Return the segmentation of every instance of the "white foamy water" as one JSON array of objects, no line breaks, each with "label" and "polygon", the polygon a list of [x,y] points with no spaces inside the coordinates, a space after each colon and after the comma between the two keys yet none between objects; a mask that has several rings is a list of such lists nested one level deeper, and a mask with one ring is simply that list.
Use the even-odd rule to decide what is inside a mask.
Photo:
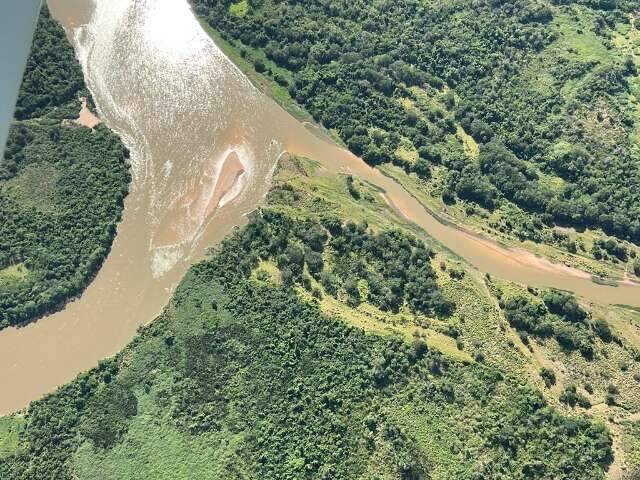
[{"label": "white foamy water", "polygon": [[255,147],[256,138],[252,126],[245,121],[258,107],[262,99],[258,93],[197,24],[187,2],[168,0],[112,0],[97,2],[88,23],[73,29],[74,43],[101,116],[123,137],[132,150],[133,193],[144,190],[144,206],[153,226],[149,246],[154,249],[151,270],[156,277],[164,274],[189,253],[201,235],[210,213],[209,202],[214,194],[229,142],[233,143],[245,170],[240,182],[225,197],[220,208],[242,198],[243,192],[259,178],[264,182],[274,158],[272,153]]},{"label": "white foamy water", "polygon": [[256,112],[264,111],[268,100],[260,94],[202,30],[185,0],[50,0],[51,12],[66,25],[102,121],[119,134],[130,150],[133,179],[121,224],[110,254],[98,274],[80,298],[69,303],[65,309],[20,329],[11,328],[0,332],[0,413],[14,410],[96,364],[98,360],[119,351],[133,336],[138,326],[153,319],[162,309],[190,264],[203,257],[207,247],[222,239],[234,226],[244,222],[244,215],[255,208],[267,191],[276,159],[282,151],[269,129],[262,131]]}]

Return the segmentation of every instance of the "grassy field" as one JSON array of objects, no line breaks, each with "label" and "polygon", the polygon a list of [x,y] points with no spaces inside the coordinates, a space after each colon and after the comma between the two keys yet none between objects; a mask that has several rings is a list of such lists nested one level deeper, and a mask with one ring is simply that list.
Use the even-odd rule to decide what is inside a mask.
[{"label": "grassy field", "polygon": [[60,171],[53,165],[46,163],[31,165],[26,168],[16,177],[10,181],[5,183],[2,188],[18,202],[28,208],[33,208],[44,213],[50,213],[55,210],[57,189],[56,186],[61,177]]},{"label": "grassy field", "polygon": [[24,425],[24,418],[20,415],[12,415],[14,416],[0,417],[0,461],[4,458],[17,453],[21,450],[18,440]]}]

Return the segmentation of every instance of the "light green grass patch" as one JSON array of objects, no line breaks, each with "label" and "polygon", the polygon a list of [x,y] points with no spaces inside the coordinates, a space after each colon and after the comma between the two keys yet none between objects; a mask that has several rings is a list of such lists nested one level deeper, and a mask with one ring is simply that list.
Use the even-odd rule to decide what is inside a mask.
[{"label": "light green grass patch", "polygon": [[559,35],[557,41],[548,48],[554,52],[552,53],[584,61],[598,61],[604,64],[610,63],[613,59],[611,53],[604,45],[601,39],[592,30],[590,14],[585,9],[575,8],[574,11],[578,16],[578,21],[569,14],[564,12],[555,12],[553,23]]},{"label": "light green grass patch", "polygon": [[21,171],[18,176],[7,182],[4,187],[8,193],[14,197],[21,205],[27,208],[33,208],[41,212],[47,213],[53,211],[55,207],[55,199],[57,191],[57,183],[61,176],[60,172],[52,165],[48,163],[39,163],[28,166]]},{"label": "light green grass patch", "polygon": [[479,154],[479,147],[476,141],[468,134],[465,131],[461,126],[457,126],[457,130],[456,134],[459,139],[463,142],[464,151],[466,155],[473,159],[478,158]]},{"label": "light green grass patch", "polygon": [[554,77],[548,72],[544,70],[544,66],[536,63],[540,62],[535,62],[524,72],[524,78],[526,79],[529,86],[532,90],[539,93],[544,96],[549,97],[555,93],[554,83],[555,81]]},{"label": "light green grass patch", "polygon": [[[407,224],[397,216],[381,195],[379,189],[354,177],[354,185],[359,194],[359,199],[349,194],[347,186],[347,177],[343,175],[330,175],[318,170],[318,175],[308,176],[294,168],[288,166],[278,170],[275,187],[267,198],[269,208],[282,212],[295,218],[311,218],[316,220],[325,215],[332,214],[356,222],[366,221],[370,226],[374,225],[380,229],[387,229]],[[305,171],[309,168],[309,160],[302,159],[302,164]],[[284,190],[283,187],[291,188],[292,191]]]},{"label": "light green grass patch", "polygon": [[621,423],[621,435],[620,442],[625,455],[625,463],[631,467],[629,472],[630,476],[625,478],[637,478],[637,475],[640,474],[640,468],[636,466],[640,465],[640,422],[636,421],[626,421]]},{"label": "light green grass patch", "polygon": [[273,282],[278,284],[282,283],[282,278],[281,273],[278,267],[273,262],[269,261],[261,260],[256,268],[252,272],[252,277],[258,280],[266,279]]},{"label": "light green grass patch", "polygon": [[[597,62],[600,68],[616,61],[617,57],[614,50],[607,49],[602,39],[593,32],[592,27],[594,20],[589,10],[579,7],[574,7],[572,11],[574,15],[566,12],[555,12],[553,23],[559,38],[546,49],[544,56],[548,65],[555,64],[559,57],[581,62]],[[587,73],[584,78],[567,81],[561,91],[562,96],[566,99],[572,99],[579,89],[579,85],[589,78],[591,74]]]},{"label": "light green grass patch", "polygon": [[230,465],[229,460],[233,453],[242,448],[243,440],[241,435],[226,432],[190,435],[176,428],[170,414],[171,410],[158,406],[150,395],[140,395],[138,405],[139,412],[130,425],[127,433],[120,443],[107,450],[96,449],[89,441],[82,444],[73,457],[73,466],[78,478],[85,480],[117,480],[121,479],[136,480],[189,480],[193,479],[212,480],[243,478],[249,472],[240,472],[237,465]]},{"label": "light green grass patch", "polygon": [[417,151],[414,145],[408,138],[402,137],[399,147],[396,149],[395,154],[396,156],[406,162],[413,164],[418,160],[419,156]]},{"label": "light green grass patch", "polygon": [[638,55],[640,54],[640,32],[637,28],[636,23],[637,20],[630,16],[628,23],[622,23],[617,25],[613,35],[613,44],[622,54],[632,56],[635,62],[638,63],[639,59]]},{"label": "light green grass patch", "polygon": [[[398,335],[410,342],[416,339],[422,339],[429,347],[439,351],[446,356],[452,359],[469,363],[474,361],[468,353],[457,348],[455,340],[430,328],[424,328],[418,325],[412,315],[395,314],[388,312],[383,312],[372,305],[365,302],[361,303],[357,308],[352,308],[340,301],[325,293],[320,303],[321,310],[328,315],[337,317],[356,328],[360,328],[367,332],[382,335]],[[309,295],[300,290],[304,297],[309,301]]]},{"label": "light green grass patch", "polygon": [[3,279],[17,281],[23,280],[28,275],[29,271],[27,267],[22,263],[11,265],[1,270],[0,271],[0,281]]},{"label": "light green grass patch", "polygon": [[249,9],[248,0],[241,0],[237,2],[229,5],[229,13],[234,16],[241,18],[247,15]]},{"label": "light green grass patch", "polygon": [[17,453],[20,451],[20,446],[18,442],[18,437],[24,426],[24,418],[20,415],[10,415],[12,416],[0,417],[0,459],[4,458]]},{"label": "light green grass patch", "polygon": [[[463,437],[460,430],[466,427],[452,419],[454,412],[443,412],[441,406],[425,404],[418,407],[410,403],[398,408],[388,408],[387,412],[398,424],[408,434],[413,438],[424,456],[432,461],[437,466],[429,472],[432,480],[446,480],[457,478],[460,471],[469,471],[473,466],[467,462],[461,462],[460,456],[453,453],[450,447],[456,444],[461,450],[463,445],[459,444],[459,438]],[[468,447],[472,446],[475,440],[470,434],[467,438]]]}]

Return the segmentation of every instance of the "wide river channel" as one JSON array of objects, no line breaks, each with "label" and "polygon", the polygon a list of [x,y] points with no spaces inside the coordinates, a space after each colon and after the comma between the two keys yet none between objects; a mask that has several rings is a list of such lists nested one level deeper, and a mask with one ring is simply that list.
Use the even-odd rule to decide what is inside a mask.
[{"label": "wide river channel", "polygon": [[349,172],[384,189],[388,198],[402,214],[481,271],[529,285],[561,288],[598,302],[640,306],[640,286],[628,284],[612,287],[594,284],[589,276],[521,252],[514,252],[439,222],[398,184],[366,165],[363,161],[306,128],[267,96],[258,91],[203,31],[186,0],[48,0],[53,15],[64,24],[81,63],[102,120],[119,133],[131,151],[133,180],[113,249],[99,273],[81,297],[69,303],[65,309],[21,328],[11,328],[0,331],[0,414],[15,411],[116,352],[130,341],[138,328],[159,314],[188,267],[237,225],[243,224],[245,215],[257,207],[268,190],[275,163],[283,151],[318,159],[328,172]]}]

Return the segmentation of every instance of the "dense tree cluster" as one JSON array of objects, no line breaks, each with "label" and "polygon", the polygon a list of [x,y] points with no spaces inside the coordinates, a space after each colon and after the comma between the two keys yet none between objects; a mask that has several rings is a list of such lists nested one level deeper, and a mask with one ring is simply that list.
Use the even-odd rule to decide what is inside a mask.
[{"label": "dense tree cluster", "polygon": [[[60,26],[51,19],[45,5],[42,10],[19,99],[16,116],[30,119],[12,123],[3,156],[0,160],[0,328],[25,322],[61,305],[69,298],[80,293],[100,267],[110,248],[122,210],[130,178],[125,162],[128,152],[116,135],[102,125],[93,130],[57,119],[39,117],[60,107],[72,117],[78,115],[79,103],[75,96],[84,85],[78,64]],[[5,273],[17,268],[20,275]]]},{"label": "dense tree cluster", "polygon": [[[321,224],[308,221],[299,222],[278,213],[268,211],[255,217],[246,234],[246,249],[256,253],[260,259],[275,261],[280,270],[285,284],[296,284],[311,288],[311,283],[304,269],[321,284],[326,293],[345,300],[350,306],[357,306],[363,299],[385,311],[397,312],[404,304],[414,312],[429,315],[448,316],[456,306],[443,295],[435,281],[436,277],[430,262],[434,254],[423,242],[398,231],[392,231],[375,234],[367,230],[367,224],[342,223],[328,218]],[[366,297],[362,298],[364,290]]]},{"label": "dense tree cluster", "polygon": [[[129,181],[129,174],[124,162],[126,152],[119,139],[102,125],[94,131],[80,127],[50,127],[34,125],[24,126],[13,126],[2,165],[14,172],[11,178],[0,180],[0,269],[20,264],[29,272],[24,279],[0,279],[0,327],[19,323],[38,316],[81,291],[100,266],[108,253],[120,216]],[[43,176],[54,174],[58,177],[49,193],[39,185],[24,185],[25,177],[32,176],[33,182],[44,181]],[[25,145],[18,147],[13,142],[17,137],[30,139]]]},{"label": "dense tree cluster", "polygon": [[366,231],[366,225],[347,223],[340,231],[338,235],[333,235],[330,244],[333,254],[333,271],[321,277],[323,284],[334,290],[337,281],[342,285],[348,298],[347,302],[356,306],[360,301],[359,281],[365,280],[367,288],[367,301],[383,310],[397,312],[405,303],[416,313],[445,316],[453,312],[454,304],[443,296],[438,288],[430,261],[434,253],[421,242],[398,231],[371,234]]},{"label": "dense tree cluster", "polygon": [[575,384],[570,384],[565,387],[560,395],[559,400],[564,403],[565,403],[572,407],[579,406],[583,408],[590,408],[591,404],[587,397],[578,392]]},{"label": "dense tree cluster", "polygon": [[70,112],[77,114],[77,99],[83,91],[87,93],[83,78],[82,70],[75,57],[74,51],[67,42],[64,31],[50,15],[46,3],[42,8],[34,36],[30,54],[28,58],[16,105],[15,118],[21,120],[40,117],[57,110],[64,109],[64,115]]},{"label": "dense tree cluster", "polygon": [[626,262],[629,254],[628,250],[625,245],[612,238],[600,238],[595,240],[592,249],[592,253],[595,259],[600,259],[607,256],[607,254],[621,261]]},{"label": "dense tree cluster", "polygon": [[[146,454],[139,442],[153,442],[148,436],[127,437],[132,424],[149,415],[150,404],[163,415],[155,421],[179,430],[186,441],[205,434],[209,453],[206,459],[199,456],[193,461],[208,462],[209,470],[223,472],[222,478],[288,479],[293,478],[363,478],[374,472],[383,477],[407,479],[428,478],[433,468],[444,467],[439,456],[431,456],[414,434],[429,417],[447,428],[447,436],[439,437],[459,479],[515,478],[601,479],[612,457],[611,440],[604,427],[586,420],[564,418],[547,405],[540,394],[486,365],[451,362],[422,342],[370,335],[322,314],[316,306],[301,299],[290,286],[252,279],[251,272],[259,259],[277,245],[284,247],[292,228],[318,250],[328,235],[312,224],[303,229],[277,215],[259,217],[224,241],[214,257],[193,267],[176,292],[168,310],[140,333],[124,352],[29,407],[20,439],[22,448],[14,455],[0,459],[0,478],[11,480],[35,478],[71,478],[82,474],[73,460],[80,446],[100,471],[100,462],[124,441],[129,459]],[[407,425],[399,420],[404,409],[416,409]],[[216,455],[222,445],[235,445],[223,455]],[[369,255],[364,249],[352,255]]]},{"label": "dense tree cluster", "polygon": [[[306,0],[302,1],[252,0],[241,16],[234,13],[231,0],[192,0],[196,11],[226,39],[263,52],[279,69],[290,72],[289,94],[327,127],[335,129],[351,150],[371,164],[392,161],[428,179],[430,165],[442,163],[450,172],[443,195],[446,202],[461,198],[492,209],[508,199],[546,223],[601,227],[610,234],[640,243],[640,160],[632,147],[635,121],[625,99],[629,93],[628,77],[636,74],[634,63],[611,49],[608,31],[630,11],[634,2],[607,0],[556,1],[553,7],[531,0],[508,2],[491,0],[452,2],[336,0]],[[582,60],[577,54],[546,53],[563,39],[555,17],[576,7],[593,25],[593,31],[609,50],[607,61]],[[451,140],[458,124],[480,144],[480,163],[460,156],[462,148]],[[550,77],[547,93],[535,87],[531,65]],[[562,186],[552,189],[540,179],[540,172],[564,180]],[[409,160],[400,147],[409,144],[420,160]],[[279,71],[269,71],[261,60],[262,70],[288,83]],[[413,87],[419,87],[432,100],[425,103]],[[407,109],[405,99],[414,104]],[[566,95],[568,88],[576,94]]]},{"label": "dense tree cluster", "polygon": [[501,306],[509,323],[519,332],[525,342],[530,334],[542,339],[549,338],[555,338],[562,347],[569,351],[579,350],[581,354],[587,358],[592,358],[594,353],[594,339],[596,335],[606,341],[612,341],[612,333],[606,321],[599,319],[591,322],[588,314],[578,303],[574,296],[560,291],[551,290],[544,293],[541,303],[526,296],[516,296],[501,301]]},{"label": "dense tree cluster", "polygon": [[556,384],[556,377],[555,372],[551,369],[544,367],[542,367],[540,371],[540,376],[545,384],[546,387],[548,388]]}]

